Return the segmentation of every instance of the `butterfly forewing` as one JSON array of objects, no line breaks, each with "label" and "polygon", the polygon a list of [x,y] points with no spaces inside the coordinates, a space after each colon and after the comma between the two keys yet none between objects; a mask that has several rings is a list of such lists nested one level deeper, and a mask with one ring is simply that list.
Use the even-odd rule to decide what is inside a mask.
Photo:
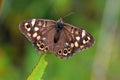
[{"label": "butterfly forewing", "polygon": [[20,31],[32,42],[36,49],[42,53],[46,53],[44,52],[49,51],[62,58],[68,58],[68,57],[73,55],[76,51],[80,51],[89,47],[94,43],[94,40],[92,36],[87,32],[85,30],[74,26],[63,22],[61,19],[57,21],[44,19],[31,19],[26,21],[25,21],[20,24]]},{"label": "butterfly forewing", "polygon": [[37,50],[43,53],[44,53],[49,50],[52,51],[53,47],[52,48],[53,44],[52,45],[53,41],[51,38],[54,36],[55,28],[54,29],[55,24],[55,21],[51,20],[41,19],[29,19],[31,20],[27,20],[21,23],[19,27],[20,27],[20,31],[31,41]]},{"label": "butterfly forewing", "polygon": [[[68,38],[69,38],[69,40],[71,40],[70,42],[71,42],[71,47],[73,47],[73,52],[75,52],[80,50],[82,50],[89,47],[92,46],[93,43],[94,43],[94,40],[93,37],[89,33],[84,30],[85,29],[79,28],[69,24],[67,24],[65,23],[64,29],[65,28],[66,33],[69,33],[69,37]],[[74,45],[73,45],[74,44]],[[73,46],[74,46],[74,47]]]}]

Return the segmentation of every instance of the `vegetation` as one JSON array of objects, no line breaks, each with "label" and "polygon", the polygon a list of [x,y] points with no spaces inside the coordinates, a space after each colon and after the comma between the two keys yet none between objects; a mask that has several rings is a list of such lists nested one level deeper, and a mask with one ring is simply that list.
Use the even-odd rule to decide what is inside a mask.
[{"label": "vegetation", "polygon": [[[0,0],[0,80],[23,80],[27,79],[32,80],[33,77],[38,76],[43,80],[120,80],[120,53],[120,35],[119,37],[120,31],[120,0]],[[63,21],[85,29],[87,31],[92,34],[95,39],[95,43],[94,46],[88,49],[81,52],[78,52],[70,58],[68,59],[61,59],[51,54],[42,55],[38,53],[32,45],[20,32],[18,27],[20,22],[27,19],[31,19],[32,18],[40,18],[58,20],[59,18],[63,18]],[[30,74],[34,74],[36,75],[31,78]],[[71,13],[75,13],[66,17],[65,16]],[[35,66],[40,66],[36,68]]]}]

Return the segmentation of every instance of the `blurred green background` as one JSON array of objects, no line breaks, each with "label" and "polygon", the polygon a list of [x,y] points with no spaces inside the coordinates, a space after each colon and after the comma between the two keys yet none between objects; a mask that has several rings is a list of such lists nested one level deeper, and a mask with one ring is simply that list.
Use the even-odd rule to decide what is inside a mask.
[{"label": "blurred green background", "polygon": [[74,14],[71,15],[64,18],[63,19],[64,22],[72,24],[76,26],[79,26],[87,31],[92,34],[95,39],[95,43],[94,46],[88,49],[81,52],[78,52],[70,58],[68,59],[61,59],[57,57],[54,56],[56,55],[49,54],[46,56],[46,60],[48,64],[44,73],[42,80],[120,80],[120,26],[120,0],[0,0],[0,80],[25,80],[32,70],[38,61],[40,55],[35,49],[29,41],[20,33],[19,28],[19,23],[23,21],[24,20],[34,18],[40,18],[57,20],[61,17],[63,17],[73,12]]}]

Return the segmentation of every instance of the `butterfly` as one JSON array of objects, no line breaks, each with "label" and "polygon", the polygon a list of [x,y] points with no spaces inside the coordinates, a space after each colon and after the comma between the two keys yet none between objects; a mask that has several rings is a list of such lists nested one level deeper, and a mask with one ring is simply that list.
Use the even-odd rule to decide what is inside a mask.
[{"label": "butterfly", "polygon": [[30,42],[32,42],[32,43],[37,50],[43,54],[44,54],[49,51],[50,52],[61,58],[67,58],[73,55],[75,52],[84,50],[85,49],[91,47],[94,43],[94,38],[87,32],[83,29],[81,28],[79,28],[70,24],[66,23],[65,24],[61,18],[57,21],[45,19],[32,19],[26,20],[21,23],[20,22],[19,28],[21,32],[22,33],[27,37]]}]

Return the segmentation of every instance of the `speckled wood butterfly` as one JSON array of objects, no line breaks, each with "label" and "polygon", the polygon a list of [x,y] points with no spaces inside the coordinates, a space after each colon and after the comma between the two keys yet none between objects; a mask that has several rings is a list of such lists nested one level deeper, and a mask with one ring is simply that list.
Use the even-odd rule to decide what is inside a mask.
[{"label": "speckled wood butterfly", "polygon": [[20,30],[32,43],[37,50],[44,54],[44,52],[45,54],[47,50],[48,51],[55,54],[55,55],[60,57],[61,58],[68,58],[68,57],[73,55],[76,51],[80,51],[89,47],[94,43],[94,40],[92,36],[87,32],[85,30],[74,26],[63,22],[62,19],[60,19],[57,21],[45,19],[28,19],[30,20],[23,21],[19,26]]}]

